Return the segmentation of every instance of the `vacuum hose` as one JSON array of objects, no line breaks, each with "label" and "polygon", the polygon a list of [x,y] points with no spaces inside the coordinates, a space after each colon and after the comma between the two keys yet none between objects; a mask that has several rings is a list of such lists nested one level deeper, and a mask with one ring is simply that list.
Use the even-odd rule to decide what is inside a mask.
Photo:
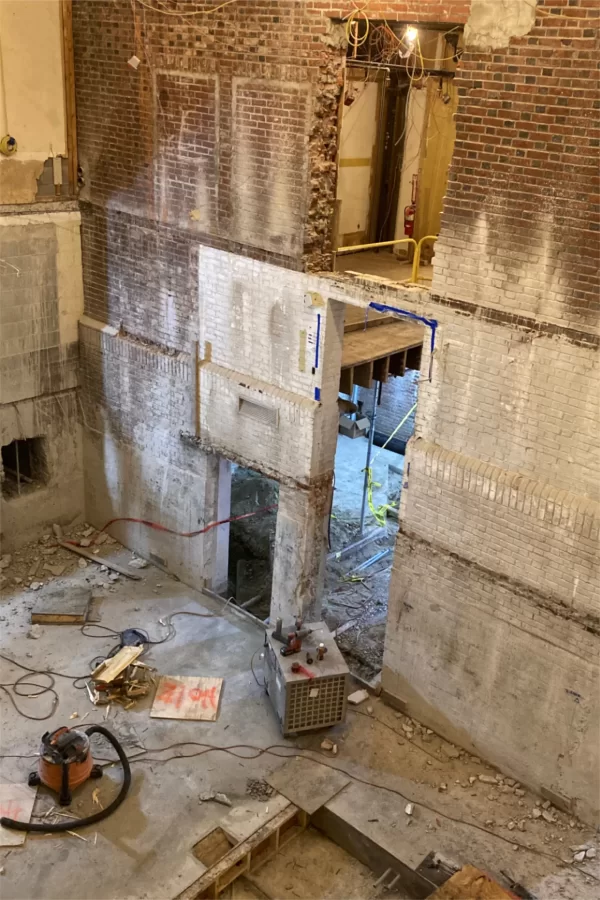
[{"label": "vacuum hose", "polygon": [[110,815],[121,805],[129,790],[131,783],[131,771],[128,759],[122,747],[114,735],[101,725],[93,725],[85,731],[88,736],[98,733],[106,737],[115,749],[123,768],[123,781],[120,791],[113,801],[104,809],[90,816],[76,820],[70,819],[66,822],[55,824],[33,823],[17,821],[7,817],[0,817],[0,823],[3,827],[15,830],[30,832],[53,833],[71,831],[100,821]]}]

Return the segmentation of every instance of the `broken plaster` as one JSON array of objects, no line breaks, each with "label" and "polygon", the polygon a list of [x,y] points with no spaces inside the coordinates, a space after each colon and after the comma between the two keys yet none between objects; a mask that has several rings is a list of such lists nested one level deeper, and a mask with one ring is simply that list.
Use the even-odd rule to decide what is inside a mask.
[{"label": "broken plaster", "polygon": [[467,50],[490,51],[507,47],[511,38],[526,35],[535,23],[536,0],[472,0],[471,12],[465,26],[464,39]]}]

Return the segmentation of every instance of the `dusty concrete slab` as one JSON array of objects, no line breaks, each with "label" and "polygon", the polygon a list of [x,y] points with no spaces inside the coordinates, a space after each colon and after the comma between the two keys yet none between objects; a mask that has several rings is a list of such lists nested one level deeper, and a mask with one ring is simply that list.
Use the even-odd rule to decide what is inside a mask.
[{"label": "dusty concrete slab", "polygon": [[296,757],[285,764],[267,777],[267,781],[290,801],[309,814],[313,813],[346,787],[350,782],[350,778],[341,773],[306,758]]}]

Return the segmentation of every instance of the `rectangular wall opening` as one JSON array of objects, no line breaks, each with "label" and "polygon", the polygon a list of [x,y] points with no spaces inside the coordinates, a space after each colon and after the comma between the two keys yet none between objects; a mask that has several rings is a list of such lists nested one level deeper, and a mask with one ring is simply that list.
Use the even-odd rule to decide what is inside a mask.
[{"label": "rectangular wall opening", "polygon": [[[268,507],[277,507],[279,494],[279,484],[261,473],[232,463],[231,476],[231,522],[229,526],[228,575],[227,596],[233,597],[236,603],[261,619],[267,619],[270,610],[276,523],[276,508],[269,512],[253,514]],[[247,518],[239,518],[251,513]]]},{"label": "rectangular wall opening", "polygon": [[339,142],[335,242],[335,270],[374,275],[396,281],[431,281],[432,263],[455,138],[455,116],[458,100],[453,78],[462,52],[462,27],[446,25],[421,27],[407,23],[371,22],[369,31],[362,34],[362,20],[356,21],[349,40]]},{"label": "rectangular wall opening", "polygon": [[327,562],[324,604],[326,622],[331,629],[339,629],[338,643],[353,673],[367,679],[374,677],[382,668],[391,571],[399,519],[399,509],[404,476],[404,454],[407,442],[413,434],[424,331],[422,327],[393,315],[347,306],[338,399],[339,425],[334,473],[335,479],[329,533],[330,549]]},{"label": "rectangular wall opening", "polygon": [[42,437],[15,440],[1,448],[2,470],[2,496],[6,499],[14,498],[43,486],[47,483],[48,475],[46,449],[46,439]]}]

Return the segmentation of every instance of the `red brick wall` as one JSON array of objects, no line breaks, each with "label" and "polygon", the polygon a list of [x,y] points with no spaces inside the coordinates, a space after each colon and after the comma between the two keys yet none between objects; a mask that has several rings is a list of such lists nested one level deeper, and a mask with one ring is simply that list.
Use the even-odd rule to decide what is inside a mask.
[{"label": "red brick wall", "polygon": [[535,25],[527,36],[511,39],[509,49],[487,53],[465,53],[457,82],[459,94],[456,143],[442,223],[442,239],[436,253],[438,276],[433,288],[453,296],[577,327],[593,326],[598,320],[598,109],[598,25],[600,10],[595,0],[554,0],[539,5]]},{"label": "red brick wall", "polygon": [[[337,116],[344,53],[331,19],[340,20],[354,7],[348,2],[277,0],[240,0],[206,17],[167,16],[126,0],[73,4],[79,149],[88,219],[101,218],[90,230],[102,231],[106,208],[144,219],[149,231],[160,225],[174,229],[175,258],[169,256],[169,241],[156,234],[145,268],[136,253],[136,241],[125,240],[112,247],[109,271],[93,264],[99,248],[87,249],[86,297],[89,309],[115,311],[109,294],[115,285],[122,308],[143,298],[150,319],[155,284],[165,284],[165,270],[185,257],[191,259],[198,241],[293,267],[328,269],[336,174]],[[595,317],[597,206],[597,101],[594,74],[596,40],[592,25],[598,11],[595,0],[543,0],[530,35],[511,39],[507,50],[465,54],[456,81],[460,96],[456,145],[436,262],[434,292],[576,327],[590,326]],[[369,16],[404,21],[465,23],[470,9],[470,0],[370,0]],[[186,308],[195,290],[191,268],[187,278],[177,273],[177,302]],[[142,61],[137,71],[126,65],[132,53]],[[190,12],[190,6],[169,2],[169,9]],[[179,340],[178,326],[172,326],[170,339]],[[213,3],[196,0],[194,10]],[[138,267],[147,274],[130,275]]]}]

